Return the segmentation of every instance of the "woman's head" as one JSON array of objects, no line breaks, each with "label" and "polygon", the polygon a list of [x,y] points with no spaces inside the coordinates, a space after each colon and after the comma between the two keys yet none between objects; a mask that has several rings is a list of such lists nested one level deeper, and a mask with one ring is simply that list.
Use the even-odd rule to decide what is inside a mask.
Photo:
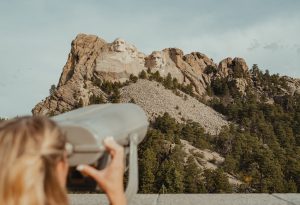
[{"label": "woman's head", "polygon": [[6,121],[0,123],[0,204],[13,205],[20,205],[24,204],[38,205],[67,204],[67,196],[64,188],[68,167],[65,149],[66,139],[63,133],[55,123],[47,118],[43,117],[22,117]]}]

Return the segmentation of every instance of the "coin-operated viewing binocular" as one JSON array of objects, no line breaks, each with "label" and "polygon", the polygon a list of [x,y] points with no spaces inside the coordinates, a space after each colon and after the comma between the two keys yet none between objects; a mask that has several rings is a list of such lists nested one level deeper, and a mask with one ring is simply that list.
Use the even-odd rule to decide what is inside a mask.
[{"label": "coin-operated viewing binocular", "polygon": [[138,187],[138,167],[137,146],[144,138],[146,134],[148,126],[148,121],[144,111],[137,105],[127,103],[129,104],[109,104],[93,105],[81,108],[51,118],[58,123],[58,124],[66,134],[67,140],[67,144],[66,148],[68,153],[70,166],[75,166],[79,164],[91,164],[100,169],[104,168],[109,160],[109,155],[106,151],[103,141],[106,137],[111,136],[115,139],[116,142],[125,147],[125,152],[129,154],[128,161],[129,159],[128,167],[129,169],[126,193],[128,200],[135,194],[137,193]]}]

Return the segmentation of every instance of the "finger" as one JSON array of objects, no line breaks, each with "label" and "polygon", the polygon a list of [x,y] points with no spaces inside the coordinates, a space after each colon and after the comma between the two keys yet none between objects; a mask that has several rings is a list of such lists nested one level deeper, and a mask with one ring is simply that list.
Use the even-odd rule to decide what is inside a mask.
[{"label": "finger", "polygon": [[76,170],[80,172],[85,175],[89,176],[95,179],[98,179],[100,175],[99,176],[99,171],[93,167],[88,165],[78,165],[76,168]]},{"label": "finger", "polygon": [[105,188],[102,186],[106,183],[107,179],[105,177],[105,172],[107,171],[106,169],[102,170],[98,170],[93,167],[92,167],[88,165],[80,165],[75,168],[82,173],[87,175],[94,179],[99,185],[101,188]]},{"label": "finger", "polygon": [[109,165],[114,166],[112,167],[121,168],[121,170],[124,166],[124,150],[123,146],[119,145],[112,137],[109,137],[104,140],[105,145],[107,148],[112,157],[112,159]]},{"label": "finger", "polygon": [[107,150],[109,151],[113,158],[114,158],[115,155],[118,155],[118,157],[122,156],[124,154],[124,150],[123,146],[119,145],[114,139],[113,137],[108,137],[104,140],[104,144]]}]

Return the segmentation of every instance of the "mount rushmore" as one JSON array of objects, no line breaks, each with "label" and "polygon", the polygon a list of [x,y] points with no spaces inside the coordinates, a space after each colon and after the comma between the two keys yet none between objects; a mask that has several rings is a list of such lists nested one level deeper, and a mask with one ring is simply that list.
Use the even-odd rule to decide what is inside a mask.
[{"label": "mount rushmore", "polygon": [[[78,34],[71,44],[71,50],[56,87],[49,97],[37,104],[32,110],[33,115],[53,115],[74,109],[80,101],[82,107],[90,104],[91,96],[102,96],[106,99],[107,95],[95,82],[102,82],[106,81],[123,83],[129,80],[132,75],[137,76],[143,71],[158,72],[161,77],[166,77],[169,75],[183,85],[191,85],[196,98],[209,98],[207,93],[213,79],[226,77],[236,85],[241,93],[245,92],[248,86],[254,83],[249,76],[249,71],[248,66],[243,58],[226,58],[217,64],[209,57],[199,52],[193,52],[189,54],[184,54],[183,51],[177,48],[167,48],[160,51],[154,51],[149,55],[142,53],[133,45],[127,42],[123,38],[118,38],[111,43],[108,43],[101,38],[94,35]],[[121,102],[128,102],[133,99],[134,101],[145,109],[149,117],[161,115],[164,110],[168,112],[179,121],[183,118],[193,120],[202,124],[207,132],[216,133],[223,126],[228,124],[224,116],[221,115],[192,97],[180,100],[171,90],[165,91],[163,87],[147,80],[138,80],[137,84],[124,86],[121,90]],[[286,76],[290,89],[284,92],[296,93],[300,93],[300,81],[287,77]],[[244,74],[240,76],[233,76],[237,71]]]}]

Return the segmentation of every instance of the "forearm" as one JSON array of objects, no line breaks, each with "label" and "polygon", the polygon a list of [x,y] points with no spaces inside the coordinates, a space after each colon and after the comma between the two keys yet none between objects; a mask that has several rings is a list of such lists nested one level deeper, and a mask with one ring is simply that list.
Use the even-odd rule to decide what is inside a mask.
[{"label": "forearm", "polygon": [[111,205],[125,205],[127,204],[127,200],[125,195],[123,191],[122,193],[119,193],[107,194],[110,204]]}]

